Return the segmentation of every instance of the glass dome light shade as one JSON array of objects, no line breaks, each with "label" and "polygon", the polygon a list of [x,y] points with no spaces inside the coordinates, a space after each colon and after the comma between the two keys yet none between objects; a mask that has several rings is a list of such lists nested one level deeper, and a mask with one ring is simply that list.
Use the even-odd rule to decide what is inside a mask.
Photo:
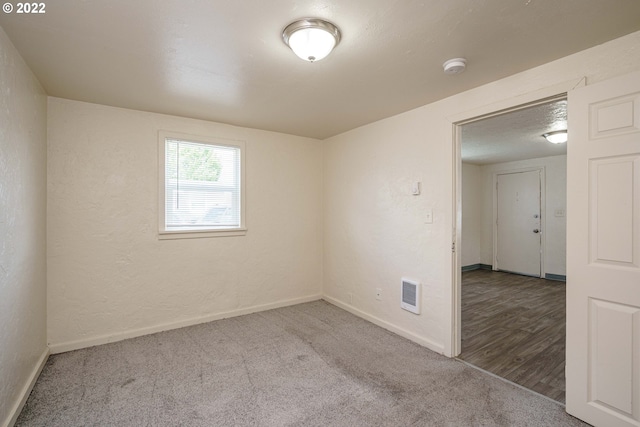
[{"label": "glass dome light shade", "polygon": [[338,28],[329,22],[318,19],[308,18],[291,23],[283,30],[283,40],[292,50],[297,56],[304,60],[311,62],[317,61],[326,57],[338,43],[340,39],[340,34]]},{"label": "glass dome light shade", "polygon": [[315,28],[307,28],[296,31],[289,37],[289,46],[298,57],[311,62],[321,60],[331,52],[335,45],[335,40],[332,35],[324,30]]},{"label": "glass dome light shade", "polygon": [[543,135],[547,140],[549,142],[554,144],[558,144],[567,142],[568,138],[568,135],[566,130],[562,130],[560,131],[556,131],[543,134]]}]

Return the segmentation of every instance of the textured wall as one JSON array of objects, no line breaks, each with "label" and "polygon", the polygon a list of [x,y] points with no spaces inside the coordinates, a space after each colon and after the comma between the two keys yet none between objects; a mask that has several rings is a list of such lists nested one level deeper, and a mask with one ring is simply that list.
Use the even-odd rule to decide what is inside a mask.
[{"label": "textured wall", "polygon": [[[483,199],[481,217],[482,224],[481,255],[481,264],[493,265],[493,210],[494,206],[493,191],[493,175],[498,172],[534,167],[545,167],[545,192],[546,200],[544,216],[545,221],[544,236],[544,273],[562,275],[566,274],[566,155],[486,165],[481,166],[482,175],[479,181],[482,187]],[[564,209],[565,217],[555,217],[555,209]]]},{"label": "textured wall", "polygon": [[[317,140],[202,121],[50,98],[48,122],[48,267],[49,341],[54,352],[124,338],[213,318],[217,315],[300,299],[317,297],[321,294],[322,226],[321,220],[322,146]],[[171,240],[158,240],[158,181],[157,158],[158,132],[164,130],[246,141],[247,232],[246,236]]]},{"label": "textured wall", "polygon": [[483,199],[484,197],[482,183],[481,166],[471,164],[463,163],[462,168],[462,242],[461,266],[468,266],[481,263],[482,221],[484,213],[483,210]]},{"label": "textured wall", "polygon": [[45,256],[46,220],[46,96],[40,85],[13,46],[2,29],[0,29],[0,426],[7,422],[46,349],[46,260]]},{"label": "textured wall", "polygon": [[[448,282],[451,268],[451,184],[443,179],[452,174],[451,145],[446,143],[436,144],[438,138],[445,139],[442,135],[432,133],[432,122],[423,119],[425,109],[419,109],[362,127],[327,140],[325,146],[325,224],[324,291],[327,296],[410,333],[422,343],[442,352],[444,304],[443,285]],[[422,314],[417,316],[400,308],[400,285],[402,276],[419,280],[423,285]],[[422,182],[422,192],[418,197],[410,194],[413,181]],[[433,224],[426,223],[426,214],[430,209],[433,213]],[[381,300],[377,300],[374,293],[377,288],[382,290]]]},{"label": "textured wall", "polygon": [[[357,313],[446,354],[453,353],[453,277],[451,248],[454,220],[452,123],[532,100],[531,96],[548,97],[557,85],[565,90],[569,84],[576,85],[584,76],[591,83],[640,69],[640,31],[613,41],[411,111],[358,128],[325,141],[324,188],[325,199],[324,292],[327,298]],[[416,316],[399,308],[401,276],[414,277],[423,283],[423,314]],[[424,190],[421,196],[410,196],[409,191],[412,180],[422,180]],[[427,210],[433,210],[434,224],[424,224]],[[382,289],[382,300],[375,300],[375,288]],[[472,63],[466,73],[473,72]],[[464,74],[452,78],[464,78]]]}]

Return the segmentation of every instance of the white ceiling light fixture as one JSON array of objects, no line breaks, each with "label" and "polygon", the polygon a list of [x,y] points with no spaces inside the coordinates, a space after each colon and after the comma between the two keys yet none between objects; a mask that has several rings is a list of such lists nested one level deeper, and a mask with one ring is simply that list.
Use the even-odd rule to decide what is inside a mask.
[{"label": "white ceiling light fixture", "polygon": [[566,143],[568,139],[568,137],[567,130],[558,130],[560,131],[555,131],[546,133],[542,135],[548,142],[555,144]]},{"label": "white ceiling light fixture", "polygon": [[445,74],[450,74],[450,75],[462,73],[466,68],[466,64],[467,60],[464,58],[454,58],[446,61],[443,65],[443,67]]},{"label": "white ceiling light fixture", "polygon": [[327,56],[340,42],[341,36],[339,29],[333,23],[317,18],[304,18],[291,23],[283,31],[282,35],[284,43],[291,48],[294,53],[302,59],[311,62],[319,61]]}]

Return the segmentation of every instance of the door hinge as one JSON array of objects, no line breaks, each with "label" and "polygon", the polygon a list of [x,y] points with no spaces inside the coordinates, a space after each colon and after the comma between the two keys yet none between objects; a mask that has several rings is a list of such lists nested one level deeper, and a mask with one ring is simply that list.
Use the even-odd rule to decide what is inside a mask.
[{"label": "door hinge", "polygon": [[454,254],[455,252],[455,242],[453,242],[452,245],[451,249]]}]

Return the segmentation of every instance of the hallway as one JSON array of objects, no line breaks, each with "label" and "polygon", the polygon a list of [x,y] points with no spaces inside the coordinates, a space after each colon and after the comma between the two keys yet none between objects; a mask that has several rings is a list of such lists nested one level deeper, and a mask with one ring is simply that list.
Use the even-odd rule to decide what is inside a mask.
[{"label": "hallway", "polygon": [[475,270],[462,273],[462,351],[460,359],[560,402],[565,403],[565,318],[566,304],[565,283],[489,270]]}]

